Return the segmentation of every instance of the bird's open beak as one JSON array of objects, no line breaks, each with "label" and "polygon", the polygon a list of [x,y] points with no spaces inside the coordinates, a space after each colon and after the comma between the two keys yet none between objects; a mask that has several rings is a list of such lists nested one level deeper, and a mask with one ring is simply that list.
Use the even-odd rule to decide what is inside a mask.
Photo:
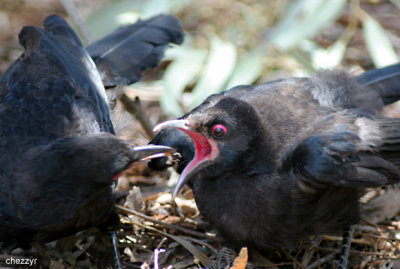
[{"label": "bird's open beak", "polygon": [[190,178],[189,174],[197,167],[202,163],[211,159],[212,152],[216,145],[210,143],[210,141],[204,136],[196,132],[191,130],[191,126],[188,120],[171,120],[158,124],[152,131],[157,132],[167,127],[174,127],[179,129],[183,131],[189,135],[193,141],[195,148],[195,155],[191,162],[186,166],[182,173],[172,194],[173,200],[184,185],[188,180]]},{"label": "bird's open beak", "polygon": [[139,160],[146,160],[156,158],[160,158],[160,157],[172,155],[175,151],[173,148],[167,146],[153,145],[146,145],[148,146],[133,147],[133,149],[135,153],[135,157]]},{"label": "bird's open beak", "polygon": [[168,121],[167,121],[160,123],[153,128],[153,132],[158,132],[167,127],[173,127],[181,129],[189,129],[190,127],[189,121],[187,120],[170,120]]}]

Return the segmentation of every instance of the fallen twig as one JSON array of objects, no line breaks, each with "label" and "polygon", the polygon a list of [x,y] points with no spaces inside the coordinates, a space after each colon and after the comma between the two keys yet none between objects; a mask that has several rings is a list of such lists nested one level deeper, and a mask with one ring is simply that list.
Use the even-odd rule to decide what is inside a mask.
[{"label": "fallen twig", "polygon": [[116,204],[116,208],[128,214],[131,214],[151,222],[161,225],[170,229],[174,229],[178,231],[198,237],[210,239],[215,241],[219,241],[218,240],[215,236],[211,236],[204,233],[199,232],[184,228],[180,226],[163,222],[155,219],[139,212]]},{"label": "fallen twig", "polygon": [[154,138],[153,127],[148,118],[141,104],[139,97],[136,97],[134,101],[132,101],[124,92],[119,99],[122,103],[127,111],[135,117],[139,122],[145,131],[149,138]]},{"label": "fallen twig", "polygon": [[198,258],[201,263],[207,267],[209,267],[210,266],[212,262],[204,253],[199,250],[185,238],[178,236],[173,235],[160,230],[153,227],[136,222],[134,222],[134,224],[144,228],[164,235],[174,240],[186,248],[193,255]]},{"label": "fallen twig", "polygon": [[306,267],[306,269],[308,269],[319,268],[322,264],[331,260],[336,256],[336,253],[331,253],[329,254],[324,257],[320,259],[319,259]]},{"label": "fallen twig", "polygon": [[90,31],[81,14],[77,8],[72,0],[60,0],[60,1],[71,18],[73,22],[78,28],[79,32],[81,36],[84,40],[86,44],[89,44],[93,42],[93,37]]}]

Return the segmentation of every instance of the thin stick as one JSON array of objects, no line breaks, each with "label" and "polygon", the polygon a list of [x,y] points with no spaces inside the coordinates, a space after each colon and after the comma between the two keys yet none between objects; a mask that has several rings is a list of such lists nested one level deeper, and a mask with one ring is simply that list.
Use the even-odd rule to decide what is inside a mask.
[{"label": "thin stick", "polygon": [[[372,252],[364,251],[352,250],[352,248],[349,252],[352,254],[355,254],[365,256],[370,256],[374,255],[375,256],[381,256],[385,259],[392,259],[394,258],[387,255],[389,254],[386,252]],[[323,251],[339,253],[342,251],[339,249],[330,248],[326,247],[319,247],[316,249]],[[387,256],[385,256],[386,254]]]},{"label": "thin stick", "polygon": [[157,220],[141,213],[137,211],[130,209],[124,207],[116,204],[116,208],[126,213],[131,214],[151,222],[161,225],[170,229],[174,229],[184,233],[192,235],[198,237],[210,239],[215,241],[219,241],[216,237],[208,235],[204,233],[202,233],[184,228],[180,226],[167,223]]},{"label": "thin stick", "polygon": [[137,97],[136,96],[135,101],[133,101],[124,93],[120,96],[120,100],[125,107],[125,109],[137,119],[145,131],[149,138],[154,138],[153,127],[148,118],[146,115],[145,111],[144,111],[139,98]]},{"label": "thin stick", "polygon": [[197,250],[198,251],[194,252],[193,249],[189,248],[187,244],[183,242],[187,242],[192,246],[193,246],[191,243],[179,236],[172,235],[160,230],[153,227],[136,222],[133,223],[144,228],[164,235],[174,240],[179,243],[183,246],[190,252],[199,259],[201,263],[205,265],[207,268],[212,263],[210,259],[203,253],[202,252]]},{"label": "thin stick", "polygon": [[[160,249],[165,242],[167,241],[167,237],[164,237],[161,241],[157,246],[155,250],[156,251],[153,251],[152,255],[151,255],[149,264],[151,265],[152,261],[154,261],[157,259],[154,259],[154,256],[157,250],[161,250]],[[158,257],[157,260],[158,262]]]},{"label": "thin stick", "polygon": [[331,253],[322,258],[307,266],[306,268],[309,269],[317,268],[318,267],[324,263],[331,260],[335,257],[336,253]]},{"label": "thin stick", "polygon": [[84,40],[86,44],[90,44],[94,40],[92,35],[84,19],[72,0],[60,0],[65,9],[75,25],[78,27],[79,32],[81,36]]},{"label": "thin stick", "polygon": [[[343,237],[337,236],[325,235],[320,236],[325,240],[330,241],[343,241]],[[366,241],[365,239],[353,239],[355,238],[351,239],[351,242],[357,244],[371,245],[371,243]]]},{"label": "thin stick", "polygon": [[298,267],[303,268],[302,264],[294,257],[291,255],[290,254],[285,248],[281,248],[282,252],[298,266]]},{"label": "thin stick", "polygon": [[190,237],[184,236],[180,236],[183,238],[189,241],[195,242],[196,243],[200,245],[203,245],[210,249],[210,250],[215,253],[213,254],[218,254],[218,251],[213,247],[209,244],[198,239]]}]

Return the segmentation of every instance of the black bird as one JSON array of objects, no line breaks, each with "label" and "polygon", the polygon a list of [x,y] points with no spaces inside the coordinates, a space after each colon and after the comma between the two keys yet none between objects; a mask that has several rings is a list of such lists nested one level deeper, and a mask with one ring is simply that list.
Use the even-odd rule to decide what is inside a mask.
[{"label": "black bird", "polygon": [[[385,105],[400,99],[400,64],[385,68],[369,71],[358,77],[353,77],[341,71],[324,71],[308,78],[292,78],[273,81],[254,86],[238,86],[223,93],[210,96],[201,104],[179,119],[159,124],[154,130],[161,131],[150,143],[172,146],[184,156],[180,168],[184,168],[173,194],[176,195],[185,183],[189,183],[193,191],[198,208],[208,221],[215,226],[227,243],[234,247],[246,246],[260,250],[282,246],[293,247],[299,240],[306,239],[309,235],[335,232],[360,221],[359,199],[366,187],[375,187],[400,182],[400,119],[384,118],[381,111]],[[164,158],[152,160],[151,167],[161,169],[169,165]]]},{"label": "black bird", "polygon": [[[43,28],[31,26],[24,27],[19,35],[19,40],[25,51],[16,62],[12,64],[0,79],[0,242],[5,244],[14,243],[24,244],[33,240],[48,241],[94,226],[104,229],[113,228],[119,223],[114,204],[112,186],[119,174],[131,164],[147,156],[158,153],[167,154],[171,153],[171,148],[156,146],[134,147],[116,137],[110,117],[110,110],[102,80],[111,82],[106,84],[111,87],[121,82],[133,82],[140,79],[140,74],[144,69],[155,65],[162,56],[163,51],[170,42],[180,43],[182,39],[179,22],[171,16],[160,16],[141,23],[144,27],[134,26],[135,31],[124,27],[112,36],[106,37],[90,46],[87,51],[69,25],[59,16],[53,15],[46,18]],[[121,62],[121,66],[114,66],[114,57],[118,56],[118,48],[125,50],[134,49],[132,59],[126,56],[126,63]],[[154,21],[164,21],[163,26],[153,25]],[[97,69],[89,54],[88,50],[99,65]],[[123,68],[132,68],[132,74]],[[151,34],[146,37],[146,31]]]}]

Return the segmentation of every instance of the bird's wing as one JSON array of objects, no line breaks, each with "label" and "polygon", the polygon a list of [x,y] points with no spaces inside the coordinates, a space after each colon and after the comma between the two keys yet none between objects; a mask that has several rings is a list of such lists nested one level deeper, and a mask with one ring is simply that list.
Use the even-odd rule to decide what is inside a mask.
[{"label": "bird's wing", "polygon": [[382,68],[369,70],[363,73],[363,74],[356,78],[357,82],[361,84],[370,88],[379,93],[385,105],[392,103],[400,99],[400,64],[396,64]]},{"label": "bird's wing", "polygon": [[46,18],[43,29],[39,27],[29,26],[23,28],[19,36],[20,43],[25,49],[24,53],[4,74],[0,80],[0,136],[8,138],[8,142],[16,139],[20,142],[39,144],[46,143],[50,140],[62,136],[101,131],[113,132],[108,105],[100,77],[93,62],[83,47],[77,36],[65,21],[57,15],[53,15]]},{"label": "bird's wing", "polygon": [[169,43],[181,44],[183,40],[183,32],[179,20],[170,15],[160,15],[149,19],[138,21],[138,22],[121,28],[115,31],[103,38],[89,45],[87,50],[94,61],[102,77],[103,83],[106,87],[111,87],[122,84],[130,84],[139,81],[141,77],[141,73],[147,68],[155,67],[161,59]]},{"label": "bird's wing", "polygon": [[282,168],[293,173],[300,185],[318,188],[327,185],[357,187],[368,187],[379,186],[395,182],[400,180],[400,119],[375,119],[342,115],[333,115],[324,120],[307,135],[300,139],[282,156]]},{"label": "bird's wing", "polygon": [[317,102],[322,106],[341,109],[359,109],[365,111],[380,113],[384,105],[395,102],[400,99],[400,63],[383,68],[370,70],[357,77],[353,77],[342,71],[321,71],[314,75],[308,78],[292,78],[272,81],[255,86],[241,86],[233,88],[223,93],[224,95],[237,98],[246,99],[253,95],[259,96],[265,94],[275,91],[279,91],[282,96],[295,97],[308,102]]},{"label": "bird's wing", "polygon": [[[99,125],[99,131],[110,132],[114,132],[110,117],[110,113],[107,99],[100,75],[94,63],[86,50],[82,47],[81,42],[77,43],[78,38],[71,28],[64,19],[57,15],[53,15],[46,18],[44,22],[44,29],[47,36],[54,41],[48,45],[56,44],[56,47],[52,47],[51,53],[58,59],[54,62],[62,74],[72,82],[73,86],[76,90],[75,98],[77,107],[82,111],[75,111],[80,119],[77,128],[93,128],[86,125],[95,122]],[[82,116],[81,112],[90,114],[87,122],[82,122]],[[73,38],[74,42],[70,42]]]}]

